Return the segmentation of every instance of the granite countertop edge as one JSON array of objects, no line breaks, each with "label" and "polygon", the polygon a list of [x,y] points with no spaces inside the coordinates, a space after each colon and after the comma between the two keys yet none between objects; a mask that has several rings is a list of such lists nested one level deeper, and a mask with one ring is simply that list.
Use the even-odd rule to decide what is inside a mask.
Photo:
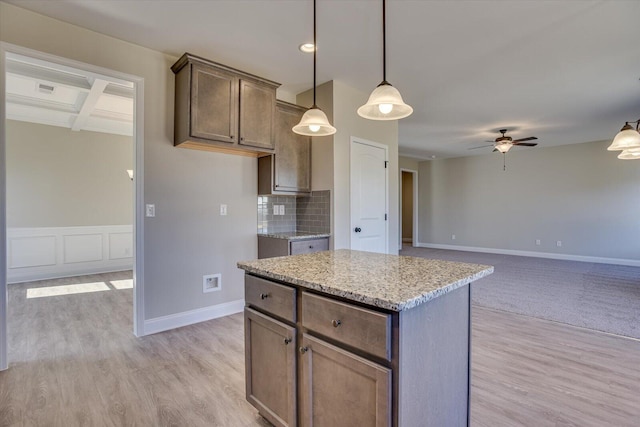
[{"label": "granite countertop edge", "polygon": [[330,237],[331,235],[327,233],[304,233],[290,232],[288,233],[258,233],[258,236],[273,238],[291,240],[304,240],[322,238]]},{"label": "granite countertop edge", "polygon": [[395,301],[377,298],[324,285],[315,282],[311,282],[287,275],[283,275],[272,273],[263,269],[254,267],[239,261],[236,266],[251,274],[300,286],[309,289],[359,302],[376,307],[398,312],[408,310],[432,300],[436,298],[489,275],[494,272],[494,266],[488,266],[483,270],[457,280],[449,284],[434,290],[422,293],[412,298],[407,299],[403,301]]}]

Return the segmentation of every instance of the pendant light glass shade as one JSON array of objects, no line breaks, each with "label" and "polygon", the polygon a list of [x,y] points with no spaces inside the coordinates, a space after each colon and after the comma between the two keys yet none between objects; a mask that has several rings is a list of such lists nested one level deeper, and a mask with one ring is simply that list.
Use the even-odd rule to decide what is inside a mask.
[{"label": "pendant light glass shade", "polygon": [[397,120],[411,115],[413,111],[412,107],[404,103],[401,95],[398,90],[387,82],[382,82],[371,94],[366,104],[357,109],[357,114],[364,118],[374,120]]},{"label": "pendant light glass shade", "polygon": [[298,124],[292,128],[293,132],[301,135],[312,136],[325,136],[335,134],[337,129],[330,124],[325,113],[316,106],[314,106],[305,112],[299,124]]},{"label": "pendant light glass shade", "polygon": [[635,129],[627,122],[621,130],[615,137],[611,145],[606,150],[612,151],[625,150],[629,148],[640,148],[640,133]]},{"label": "pendant light glass shade", "polygon": [[623,151],[618,155],[618,159],[636,159],[640,160],[640,148],[630,148]]},{"label": "pendant light glass shade", "polygon": [[386,1],[382,0],[383,46],[383,80],[372,92],[366,104],[358,108],[357,112],[362,118],[373,120],[395,120],[404,118],[412,114],[413,108],[404,102],[399,91],[386,81]]}]

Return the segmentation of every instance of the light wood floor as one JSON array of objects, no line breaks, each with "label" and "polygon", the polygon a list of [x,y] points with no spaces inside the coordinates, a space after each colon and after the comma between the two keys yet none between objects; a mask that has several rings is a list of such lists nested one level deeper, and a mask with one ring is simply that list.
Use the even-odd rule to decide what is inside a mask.
[{"label": "light wood floor", "polygon": [[[130,289],[119,290],[115,287],[131,276],[129,272],[9,286],[10,369],[0,373],[0,426],[268,426],[244,398],[243,317],[239,314],[138,339],[132,335],[132,293]],[[473,337],[472,426],[581,426],[637,426],[640,419],[640,341],[632,340],[518,315],[475,307]],[[89,293],[26,299],[28,288],[69,284],[104,283],[110,290]]]}]

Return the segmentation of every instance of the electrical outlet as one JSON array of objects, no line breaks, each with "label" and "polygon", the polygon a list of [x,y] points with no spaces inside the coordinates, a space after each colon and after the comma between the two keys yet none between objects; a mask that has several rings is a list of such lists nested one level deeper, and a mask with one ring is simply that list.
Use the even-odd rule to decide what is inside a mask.
[{"label": "electrical outlet", "polygon": [[285,205],[280,205],[279,210],[279,214],[281,215],[285,215]]},{"label": "electrical outlet", "polygon": [[216,291],[221,291],[221,274],[219,273],[217,274],[211,274],[203,276],[203,293],[206,293]]},{"label": "electrical outlet", "polygon": [[279,206],[277,205],[273,205],[273,215],[279,215]]},{"label": "electrical outlet", "polygon": [[452,240],[456,240],[456,235],[454,234],[452,234],[451,237]]},{"label": "electrical outlet", "polygon": [[153,204],[146,204],[146,208],[145,213],[146,217],[155,217],[155,205]]},{"label": "electrical outlet", "polygon": [[539,246],[541,245],[541,241],[540,239],[536,239],[535,244],[537,245],[535,246]]},{"label": "electrical outlet", "polygon": [[562,241],[558,240],[556,243],[557,247],[562,247]]},{"label": "electrical outlet", "polygon": [[220,215],[222,216],[226,216],[227,214],[227,205],[225,204],[221,204],[220,207]]}]

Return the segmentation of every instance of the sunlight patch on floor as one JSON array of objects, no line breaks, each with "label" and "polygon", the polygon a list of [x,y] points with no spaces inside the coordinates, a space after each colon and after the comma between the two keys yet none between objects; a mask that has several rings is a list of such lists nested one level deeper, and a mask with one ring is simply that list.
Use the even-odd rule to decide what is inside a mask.
[{"label": "sunlight patch on floor", "polygon": [[131,289],[133,289],[133,279],[125,279],[123,280],[111,280],[110,283],[116,290]]},{"label": "sunlight patch on floor", "polygon": [[88,293],[106,291],[110,290],[106,283],[102,282],[94,282],[92,283],[87,283],[57,286],[33,288],[27,289],[27,299],[33,298],[37,298],[68,295],[75,294]]}]

